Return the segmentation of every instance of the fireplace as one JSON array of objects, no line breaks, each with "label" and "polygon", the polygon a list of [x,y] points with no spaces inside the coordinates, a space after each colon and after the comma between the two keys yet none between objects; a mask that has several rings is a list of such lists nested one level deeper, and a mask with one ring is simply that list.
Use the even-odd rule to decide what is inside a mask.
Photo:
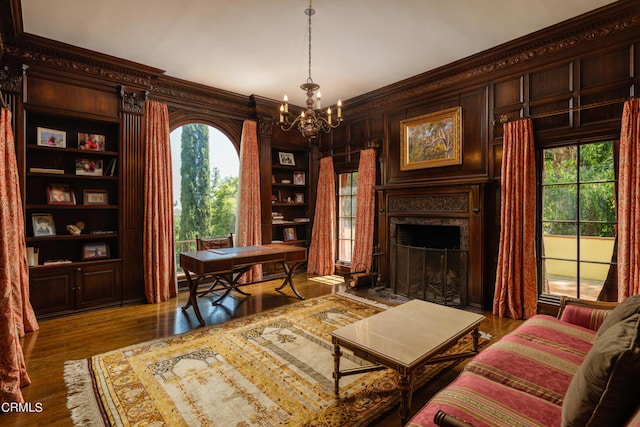
[{"label": "fireplace", "polygon": [[485,238],[485,219],[483,213],[485,190],[483,184],[447,183],[404,183],[395,185],[390,184],[377,187],[379,204],[379,231],[381,250],[385,255],[381,268],[382,280],[396,293],[441,304],[485,308],[488,300],[485,295],[484,281],[486,260],[483,242]]},{"label": "fireplace", "polygon": [[391,284],[394,292],[411,298],[415,298],[446,305],[467,306],[468,273],[467,226],[466,221],[439,219],[409,218],[396,218],[392,222],[391,243],[392,269]]}]

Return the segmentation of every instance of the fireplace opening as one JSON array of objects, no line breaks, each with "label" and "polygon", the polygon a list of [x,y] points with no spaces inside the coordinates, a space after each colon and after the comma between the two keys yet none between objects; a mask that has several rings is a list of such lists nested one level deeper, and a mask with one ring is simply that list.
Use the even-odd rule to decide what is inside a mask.
[{"label": "fireplace opening", "polygon": [[397,229],[396,240],[398,244],[407,246],[437,249],[460,249],[461,236],[460,227],[456,225],[442,225],[420,224],[398,224]]},{"label": "fireplace opening", "polygon": [[407,296],[446,305],[456,305],[467,306],[468,268],[468,251],[460,247],[466,247],[466,243],[461,240],[461,229],[460,225],[436,224],[408,224],[396,223],[395,240],[391,245],[393,260],[392,284],[395,292]]}]

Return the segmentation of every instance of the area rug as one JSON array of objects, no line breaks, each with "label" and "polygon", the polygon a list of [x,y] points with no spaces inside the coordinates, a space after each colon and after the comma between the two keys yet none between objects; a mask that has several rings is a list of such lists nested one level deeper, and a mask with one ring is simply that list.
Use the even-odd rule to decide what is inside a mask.
[{"label": "area rug", "polygon": [[[398,404],[399,398],[395,371],[383,370],[345,377],[340,380],[340,398],[334,395],[331,331],[384,310],[384,305],[353,296],[333,294],[300,302],[218,325],[194,330],[183,334],[139,344],[80,360],[65,362],[65,372],[68,394],[67,404],[75,426],[105,425],[188,426],[365,426],[384,415]],[[455,361],[426,367],[416,377],[416,388],[453,366]],[[344,351],[341,369],[367,365],[364,361]],[[460,341],[451,352],[471,349],[472,341],[469,337]]]}]

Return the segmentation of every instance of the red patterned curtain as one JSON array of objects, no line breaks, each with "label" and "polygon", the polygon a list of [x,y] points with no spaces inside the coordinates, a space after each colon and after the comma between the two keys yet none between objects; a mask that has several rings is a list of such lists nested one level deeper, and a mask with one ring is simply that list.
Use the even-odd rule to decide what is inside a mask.
[{"label": "red patterned curtain", "polygon": [[172,178],[170,136],[168,113],[166,104],[147,100],[145,108],[146,137],[145,144],[144,207],[144,267],[145,291],[148,303],[159,303],[175,297],[177,288],[174,250]]},{"label": "red patterned curtain", "polygon": [[309,251],[307,272],[310,274],[325,275],[334,274],[335,263],[336,212],[335,191],[335,179],[333,161],[332,157],[323,157],[320,162],[320,166],[318,182],[316,206],[312,233],[312,237]]},{"label": "red patterned curtain", "polygon": [[356,202],[356,216],[355,233],[356,239],[354,245],[351,268],[351,272],[369,271],[371,267],[373,247],[374,221],[375,209],[375,193],[374,188],[376,177],[376,151],[372,148],[361,150],[358,171],[358,176]]},{"label": "red patterned curtain", "polygon": [[533,132],[531,118],[504,124],[503,155],[501,173],[501,227],[498,262],[493,307],[493,314],[506,317],[527,319],[537,313],[535,242],[536,171]]},{"label": "red patterned curtain", "polygon": [[640,161],[640,99],[636,99],[625,102],[622,119],[619,153],[618,202],[618,255],[617,259],[618,287],[618,301],[622,301],[626,297],[640,293],[640,256],[637,251],[640,243],[640,173],[637,168]]},{"label": "red patterned curtain", "polygon": [[11,126],[11,111],[0,107],[0,180],[0,233],[2,237],[0,243],[0,402],[24,402],[20,388],[31,383],[27,373],[22,350],[19,339],[26,332],[35,331],[39,329],[29,298],[28,268],[26,250],[24,221],[20,191],[13,133]]},{"label": "red patterned curtain", "polygon": [[[236,245],[240,247],[258,245],[262,244],[261,228],[259,158],[259,154],[256,122],[246,120],[243,125],[240,150],[240,168],[237,222],[236,227]],[[262,280],[262,265],[256,265],[242,277],[241,283],[250,283]]]}]

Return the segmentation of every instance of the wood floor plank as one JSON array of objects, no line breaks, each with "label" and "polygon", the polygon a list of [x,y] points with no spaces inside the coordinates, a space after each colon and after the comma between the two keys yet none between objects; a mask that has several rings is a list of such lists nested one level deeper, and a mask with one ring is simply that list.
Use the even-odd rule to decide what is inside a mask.
[{"label": "wood floor plank", "polygon": [[[197,327],[198,323],[192,309],[183,312],[182,307],[187,301],[188,293],[180,293],[177,298],[160,304],[143,304],[112,308],[41,321],[39,331],[27,334],[21,341],[28,373],[33,383],[22,389],[25,402],[42,404],[42,412],[0,414],[0,424],[4,426],[72,426],[66,403],[66,389],[63,376],[64,361],[81,359],[130,345],[186,332]],[[250,298],[237,295],[226,298],[221,306],[213,306],[207,298],[199,299],[199,308],[208,326],[299,301],[290,290],[276,291],[279,281],[271,281],[242,288],[251,294]],[[295,278],[296,287],[307,299],[335,292],[344,288],[344,284],[329,284],[308,280],[304,274]],[[496,337],[503,336],[522,322],[509,319],[501,319],[484,312],[487,317],[480,329]],[[412,413],[424,404],[432,394],[455,377],[460,368],[456,368],[435,383],[414,393]],[[399,418],[394,411],[376,424],[380,426],[399,426]]]}]

